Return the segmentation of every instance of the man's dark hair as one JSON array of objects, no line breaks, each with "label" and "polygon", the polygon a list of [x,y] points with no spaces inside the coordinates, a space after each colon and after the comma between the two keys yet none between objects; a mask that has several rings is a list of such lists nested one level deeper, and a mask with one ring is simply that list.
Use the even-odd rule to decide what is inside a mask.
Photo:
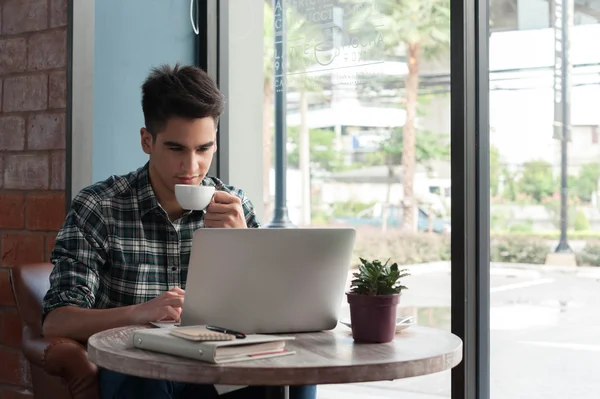
[{"label": "man's dark hair", "polygon": [[164,129],[169,118],[176,117],[199,119],[198,118],[212,117],[217,122],[224,109],[224,97],[213,80],[200,68],[193,66],[181,66],[177,64],[172,67],[165,65],[152,69],[142,86],[142,107],[146,127],[155,139],[157,133]]}]

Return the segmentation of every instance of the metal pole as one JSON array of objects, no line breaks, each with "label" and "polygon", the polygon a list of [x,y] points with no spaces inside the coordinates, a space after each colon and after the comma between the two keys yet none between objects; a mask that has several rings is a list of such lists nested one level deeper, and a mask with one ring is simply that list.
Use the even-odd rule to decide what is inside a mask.
[{"label": "metal pole", "polygon": [[563,138],[561,142],[561,194],[560,217],[560,240],[555,252],[564,253],[570,253],[572,252],[567,241],[568,216],[567,207],[568,195],[567,165],[567,139]]},{"label": "metal pole", "polygon": [[273,0],[274,30],[274,47],[275,51],[274,60],[274,108],[275,130],[275,202],[273,218],[266,227],[271,228],[291,228],[295,227],[290,220],[288,214],[286,196],[286,179],[287,159],[286,140],[287,142],[286,105],[286,94],[287,90],[286,85],[286,73],[287,69],[286,54],[286,23],[285,0]]},{"label": "metal pole", "polygon": [[555,28],[556,35],[560,34],[560,43],[555,50],[561,52],[560,61],[560,98],[561,130],[560,134],[561,144],[561,189],[560,220],[560,240],[555,252],[560,253],[571,253],[572,251],[567,241],[568,217],[568,211],[567,207],[568,197],[568,142],[570,139],[570,87],[569,32],[571,24],[572,2],[569,0],[556,0],[555,9],[556,23],[560,23],[560,32]]}]

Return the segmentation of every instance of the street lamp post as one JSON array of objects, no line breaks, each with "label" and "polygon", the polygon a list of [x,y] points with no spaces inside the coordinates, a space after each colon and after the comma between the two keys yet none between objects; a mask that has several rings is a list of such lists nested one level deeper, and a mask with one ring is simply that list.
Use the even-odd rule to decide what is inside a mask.
[{"label": "street lamp post", "polygon": [[554,82],[555,96],[554,105],[555,109],[554,138],[561,140],[561,166],[560,219],[560,240],[555,252],[560,253],[571,253],[572,251],[567,241],[568,213],[567,209],[568,193],[568,142],[570,138],[570,82],[569,35],[572,22],[572,15],[573,5],[572,0],[555,0],[555,24],[554,28],[555,36],[555,55]]},{"label": "street lamp post", "polygon": [[567,241],[568,214],[567,209],[567,204],[568,198],[567,194],[568,190],[567,169],[567,139],[563,138],[561,142],[561,189],[560,202],[561,200],[560,209],[560,240],[555,252],[562,253],[571,253],[572,251]]},{"label": "street lamp post", "polygon": [[287,90],[286,85],[287,58],[286,51],[286,23],[285,0],[273,0],[274,30],[274,86],[275,152],[275,202],[273,218],[266,227],[271,228],[291,228],[295,227],[289,218],[287,207],[286,192],[286,186],[287,152],[286,148],[287,134],[286,111],[286,94]]}]

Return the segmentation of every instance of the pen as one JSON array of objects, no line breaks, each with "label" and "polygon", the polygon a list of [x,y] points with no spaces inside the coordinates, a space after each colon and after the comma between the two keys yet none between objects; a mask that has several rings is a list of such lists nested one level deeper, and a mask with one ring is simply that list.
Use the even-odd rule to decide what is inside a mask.
[{"label": "pen", "polygon": [[209,330],[222,333],[234,335],[234,336],[239,339],[243,339],[247,337],[244,333],[221,327],[220,327],[208,325],[205,327]]}]

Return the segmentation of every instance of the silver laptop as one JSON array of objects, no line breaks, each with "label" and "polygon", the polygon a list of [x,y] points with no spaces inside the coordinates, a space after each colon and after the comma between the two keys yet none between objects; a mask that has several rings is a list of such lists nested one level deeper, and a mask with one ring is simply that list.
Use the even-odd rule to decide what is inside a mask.
[{"label": "silver laptop", "polygon": [[208,324],[247,333],[294,333],[329,330],[336,327],[345,291],[355,240],[355,230],[347,228],[308,228],[278,229],[263,228],[259,229],[197,229],[194,234],[187,277],[185,298],[180,325],[184,326]]}]

